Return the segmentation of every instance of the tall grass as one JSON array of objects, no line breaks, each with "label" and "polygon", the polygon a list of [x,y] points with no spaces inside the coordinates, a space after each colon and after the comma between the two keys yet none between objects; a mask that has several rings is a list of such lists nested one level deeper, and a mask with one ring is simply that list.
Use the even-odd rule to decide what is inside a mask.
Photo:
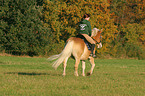
[{"label": "tall grass", "polygon": [[[144,60],[140,60],[118,59],[97,59],[95,60],[96,66],[93,75],[86,77],[81,76],[81,63],[79,66],[79,77],[75,77],[74,74],[74,62],[73,58],[68,60],[68,65],[66,71],[66,76],[64,77],[61,75],[63,70],[62,66],[59,66],[57,70],[54,70],[51,66],[50,62],[48,62],[46,58],[34,58],[18,57],[14,57],[0,56],[0,96],[144,96],[145,92],[145,62]],[[86,67],[86,72],[90,70],[91,66],[87,60]]]}]

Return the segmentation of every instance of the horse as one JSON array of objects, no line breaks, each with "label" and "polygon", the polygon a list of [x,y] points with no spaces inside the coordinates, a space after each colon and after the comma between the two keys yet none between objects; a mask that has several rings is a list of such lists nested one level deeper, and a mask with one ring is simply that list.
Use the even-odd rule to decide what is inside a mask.
[{"label": "horse", "polygon": [[[67,41],[65,46],[63,50],[60,54],[56,55],[54,55],[48,58],[48,60],[52,61],[53,60],[57,59],[58,60],[54,61],[52,67],[54,67],[56,70],[58,66],[63,62],[63,74],[61,75],[65,76],[66,75],[66,71],[67,61],[70,56],[73,56],[75,60],[75,70],[74,74],[75,76],[79,76],[78,73],[78,66],[81,60],[82,62],[82,76],[85,76],[85,60],[88,60],[88,58],[91,64],[91,69],[87,74],[87,75],[91,75],[93,72],[94,66],[95,68],[94,58],[89,56],[91,52],[87,47],[83,39],[76,37],[70,37]],[[102,29],[100,30],[96,28],[93,28],[92,30],[92,34],[91,36],[94,40],[95,41],[98,48],[101,48],[102,47],[101,38]],[[94,54],[95,52],[96,47],[94,50]]]}]

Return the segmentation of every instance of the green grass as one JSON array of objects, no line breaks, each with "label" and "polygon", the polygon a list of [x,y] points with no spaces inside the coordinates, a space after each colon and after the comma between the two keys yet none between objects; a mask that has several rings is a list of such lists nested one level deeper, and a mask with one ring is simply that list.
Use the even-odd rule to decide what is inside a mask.
[{"label": "green grass", "polygon": [[[85,77],[81,76],[81,63],[79,66],[79,77],[75,77],[74,74],[74,61],[73,59],[69,59],[68,64],[66,71],[66,76],[64,77],[61,75],[63,71],[62,65],[59,66],[57,70],[54,70],[51,66],[50,62],[48,62],[46,58],[36,58],[16,57],[0,56],[0,96],[145,96],[145,60],[141,60],[121,59],[96,59],[95,61],[96,65],[94,71],[94,72],[91,76],[87,76]],[[87,60],[86,63],[86,73],[90,70],[91,66]]]}]

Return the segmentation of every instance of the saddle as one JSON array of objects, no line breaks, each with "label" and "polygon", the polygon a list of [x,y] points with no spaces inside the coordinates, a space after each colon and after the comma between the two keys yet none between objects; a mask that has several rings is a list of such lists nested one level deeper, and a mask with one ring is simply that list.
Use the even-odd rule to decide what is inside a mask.
[{"label": "saddle", "polygon": [[80,34],[75,37],[80,38],[85,42],[85,43],[89,51],[90,49],[91,51],[91,46],[92,44],[88,42],[84,36]]}]

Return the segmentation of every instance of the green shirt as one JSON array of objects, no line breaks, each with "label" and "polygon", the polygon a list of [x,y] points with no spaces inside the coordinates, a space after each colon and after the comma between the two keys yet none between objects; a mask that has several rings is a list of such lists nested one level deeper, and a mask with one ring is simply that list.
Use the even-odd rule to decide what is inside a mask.
[{"label": "green shirt", "polygon": [[92,33],[91,26],[91,25],[89,21],[84,19],[79,23],[79,33],[82,34],[89,34],[87,35],[91,36],[91,31]]}]

